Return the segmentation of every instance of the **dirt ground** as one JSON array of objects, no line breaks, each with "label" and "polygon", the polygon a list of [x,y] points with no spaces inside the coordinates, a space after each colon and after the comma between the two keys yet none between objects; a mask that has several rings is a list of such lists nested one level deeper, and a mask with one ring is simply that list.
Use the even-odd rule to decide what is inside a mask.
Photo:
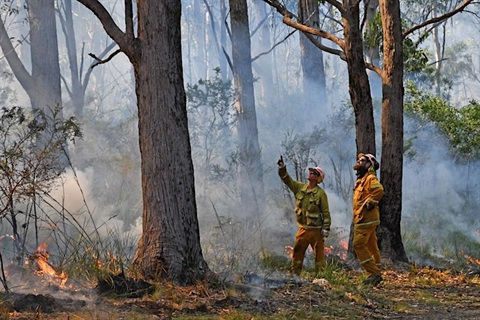
[{"label": "dirt ground", "polygon": [[[278,278],[253,276],[243,279],[243,283],[230,283],[219,285],[204,284],[188,287],[181,287],[168,283],[157,285],[155,291],[142,297],[126,298],[119,295],[111,296],[84,295],[85,299],[67,298],[54,298],[49,295],[37,294],[29,297],[33,304],[26,303],[23,310],[15,310],[12,303],[13,296],[1,298],[3,310],[0,314],[0,319],[24,320],[29,319],[129,319],[327,319],[480,319],[480,281],[478,272],[454,272],[447,270],[441,271],[428,268],[417,269],[413,268],[405,270],[386,270],[383,275],[384,281],[376,287],[362,285],[363,273],[356,271],[345,272],[338,276],[343,279],[335,280],[335,275],[331,275],[331,281],[323,279],[293,278],[286,275],[282,278]],[[17,295],[17,299],[26,296]]]}]

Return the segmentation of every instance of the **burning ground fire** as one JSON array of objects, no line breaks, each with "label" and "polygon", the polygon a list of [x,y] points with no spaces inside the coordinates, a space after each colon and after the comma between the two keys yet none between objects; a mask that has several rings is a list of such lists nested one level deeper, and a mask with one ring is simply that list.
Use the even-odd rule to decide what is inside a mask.
[{"label": "burning ground fire", "polygon": [[461,255],[463,255],[463,256],[467,262],[468,262],[474,265],[480,265],[480,259],[477,259],[466,254],[465,254],[463,250],[460,250]]},{"label": "burning ground fire", "polygon": [[35,267],[34,274],[38,276],[43,277],[49,282],[53,282],[61,287],[64,287],[66,282],[68,279],[68,275],[63,271],[58,274],[48,261],[49,255],[48,251],[46,250],[48,245],[46,243],[42,243],[37,249],[34,254],[31,255],[25,263]]},{"label": "burning ground fire", "polygon": [[[336,246],[332,245],[325,247],[325,255],[328,256],[334,255],[339,257],[339,258],[343,260],[346,259],[347,255],[348,246],[348,242],[344,240],[340,240]],[[292,258],[293,252],[293,247],[291,246],[285,246],[285,253],[291,258]],[[307,253],[312,254],[313,252],[312,248],[309,246],[307,250]]]}]

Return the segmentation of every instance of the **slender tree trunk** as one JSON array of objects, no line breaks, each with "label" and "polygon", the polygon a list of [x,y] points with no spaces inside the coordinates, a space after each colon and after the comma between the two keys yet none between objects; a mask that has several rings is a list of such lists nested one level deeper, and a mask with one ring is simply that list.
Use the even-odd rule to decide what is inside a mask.
[{"label": "slender tree trunk", "polygon": [[[378,0],[370,0],[365,2],[365,33],[369,32],[370,28],[370,24],[377,13],[378,9]],[[382,94],[381,89],[381,79],[379,75],[375,72],[368,70],[367,72],[370,80],[371,90],[373,97],[381,97]],[[380,57],[379,46],[375,45],[371,47],[366,47],[365,51],[365,55],[366,61],[378,66],[380,65]]]},{"label": "slender tree trunk", "polygon": [[259,210],[257,198],[263,196],[263,184],[261,158],[261,154],[259,145],[257,124],[254,95],[253,78],[251,62],[250,35],[249,30],[248,13],[246,0],[230,0],[230,14],[232,38],[232,52],[234,85],[235,95],[235,105],[238,117],[237,128],[239,143],[239,162],[241,165],[239,171],[239,179],[241,202],[245,207],[241,209],[248,215],[257,214]]},{"label": "slender tree trunk", "polygon": [[70,73],[71,83],[68,91],[72,103],[74,115],[79,119],[83,119],[83,112],[85,97],[85,90],[82,85],[81,76],[78,64],[77,53],[76,40],[73,17],[72,0],[63,0],[64,6],[64,15],[61,21],[65,37],[65,41],[67,49],[68,62],[70,69]]},{"label": "slender tree trunk", "polygon": [[51,114],[49,111],[61,104],[61,95],[60,74],[56,25],[56,21],[54,5],[54,0],[27,0],[29,12],[31,56],[32,62],[32,77],[35,84],[35,90],[29,93],[33,107],[47,112],[47,114]]},{"label": "slender tree trunk", "polygon": [[[373,112],[373,106],[370,89],[370,85],[364,62],[364,56],[362,35],[359,23],[359,4],[352,0],[348,0],[344,5],[346,10],[343,16],[344,35],[345,43],[345,53],[347,65],[349,84],[349,92],[355,115],[356,140],[357,154],[361,152],[376,154],[375,131]],[[349,238],[348,255],[351,260],[355,255],[353,248],[353,221],[352,221]]]},{"label": "slender tree trunk", "polygon": [[382,102],[382,147],[381,182],[385,190],[384,196],[380,204],[381,216],[381,223],[379,229],[379,242],[381,251],[384,258],[407,262],[407,258],[401,237],[402,186],[403,168],[403,67],[402,35],[399,0],[380,0],[380,11],[382,16],[383,34],[383,63],[382,86],[383,97]]},{"label": "slender tree trunk", "polygon": [[61,104],[60,70],[59,66],[57,36],[55,18],[54,0],[32,0],[27,1],[30,29],[29,37],[30,43],[31,69],[31,75],[27,70],[25,64],[20,58],[16,52],[12,44],[2,21],[0,21],[0,45],[8,63],[15,76],[29,97],[33,108],[45,111],[47,115],[53,116],[51,110]]},{"label": "slender tree trunk", "polygon": [[219,58],[225,62],[220,63],[221,68],[221,78],[224,82],[231,77],[231,70],[227,68],[226,58],[225,53],[229,51],[226,50],[227,46],[226,20],[227,18],[227,6],[226,4],[227,0],[220,0],[220,45],[222,49],[222,53],[225,55]]},{"label": "slender tree trunk", "polygon": [[[300,46],[301,62],[303,74],[303,89],[304,103],[309,109],[304,111],[306,121],[312,115],[318,115],[318,119],[322,118],[328,109],[328,103],[326,87],[325,73],[323,61],[323,52],[317,47],[302,33],[300,33]],[[303,24],[320,30],[319,4],[318,0],[298,0],[299,19]],[[321,42],[321,38],[317,38],[317,41]]]},{"label": "slender tree trunk", "polygon": [[356,140],[357,152],[371,153],[376,155],[375,131],[372,100],[370,90],[370,86],[365,66],[362,35],[359,23],[359,7],[357,2],[353,0],[348,0],[345,6],[345,13],[343,18],[345,47],[345,53],[347,64],[349,83],[349,92],[355,115]]},{"label": "slender tree trunk", "polygon": [[195,63],[193,64],[196,77],[195,79],[199,78],[202,79],[208,79],[207,72],[208,74],[207,65],[207,57],[208,47],[206,41],[206,32],[205,28],[208,25],[205,20],[206,16],[205,12],[203,8],[204,4],[203,3],[204,0],[193,0],[194,4],[194,8],[195,26],[193,31],[194,33],[194,38],[196,45],[194,49],[196,53],[194,56]]},{"label": "slender tree trunk", "polygon": [[[264,105],[272,105],[274,96],[272,80],[272,67],[271,54],[259,56],[253,63],[253,69],[258,79],[256,87],[257,97],[258,97],[257,101],[262,101]],[[257,44],[257,51],[254,55],[267,52],[271,49],[270,32],[268,26],[268,14],[266,8],[266,4],[262,1],[253,1],[253,26],[256,31],[253,36]]]}]

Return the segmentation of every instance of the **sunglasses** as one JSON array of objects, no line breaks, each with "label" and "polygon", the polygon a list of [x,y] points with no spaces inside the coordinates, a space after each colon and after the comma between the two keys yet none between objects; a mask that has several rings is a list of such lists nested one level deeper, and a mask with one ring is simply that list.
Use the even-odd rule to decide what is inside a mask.
[{"label": "sunglasses", "polygon": [[320,174],[316,171],[309,171],[310,174],[315,174],[313,175],[319,176]]}]

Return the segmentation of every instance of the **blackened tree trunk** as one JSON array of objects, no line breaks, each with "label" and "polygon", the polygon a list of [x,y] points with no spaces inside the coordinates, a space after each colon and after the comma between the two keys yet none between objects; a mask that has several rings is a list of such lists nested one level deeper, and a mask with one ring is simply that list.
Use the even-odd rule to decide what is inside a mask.
[{"label": "blackened tree trunk", "polygon": [[119,29],[106,9],[96,0],[79,0],[99,18],[108,34],[128,57],[134,68],[138,109],[143,201],[143,231],[132,266],[133,272],[145,279],[167,279],[182,284],[193,283],[204,278],[208,271],[208,267],[203,257],[200,241],[194,185],[194,173],[187,121],[186,100],[183,79],[180,24],[181,14],[181,2],[174,0],[163,0],[137,1],[138,21],[138,36],[134,36],[132,4],[129,0],[125,2],[126,8],[125,32]]},{"label": "blackened tree trunk", "polygon": [[404,248],[401,235],[402,189],[403,165],[403,93],[403,67],[402,32],[399,0],[379,0],[383,31],[383,59],[382,82],[382,159],[381,182],[385,190],[384,196],[380,204],[381,214],[381,224],[379,228],[379,241],[381,252],[385,257],[394,261],[408,261]]},{"label": "blackened tree trunk", "polygon": [[230,0],[230,15],[232,39],[232,54],[235,102],[235,106],[238,118],[237,126],[239,155],[239,161],[240,165],[238,174],[241,202],[244,206],[242,210],[248,215],[258,214],[260,209],[258,205],[257,197],[263,198],[263,184],[260,145],[259,145],[255,103],[251,57],[250,37],[247,4],[246,0]]},{"label": "blackened tree trunk", "polygon": [[345,44],[344,49],[347,65],[349,84],[349,92],[355,116],[356,140],[357,152],[376,154],[375,131],[372,100],[370,92],[370,85],[365,66],[363,47],[364,46],[359,17],[359,5],[358,1],[352,0],[348,0],[344,2],[345,11],[342,17]]}]

